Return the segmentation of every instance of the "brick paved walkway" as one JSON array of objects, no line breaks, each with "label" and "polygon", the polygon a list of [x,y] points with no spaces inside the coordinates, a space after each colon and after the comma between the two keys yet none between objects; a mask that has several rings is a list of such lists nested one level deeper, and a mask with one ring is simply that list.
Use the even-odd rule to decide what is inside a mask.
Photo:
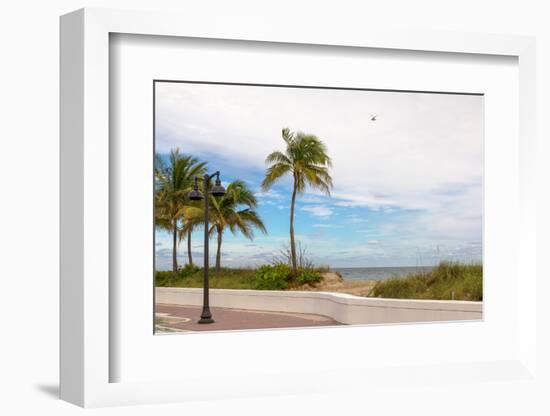
[{"label": "brick paved walkway", "polygon": [[198,324],[202,307],[161,304],[156,304],[156,326],[158,332],[201,331],[257,329],[300,327],[331,326],[342,324],[328,317],[319,315],[256,311],[211,307],[211,312],[215,322],[211,324]]}]

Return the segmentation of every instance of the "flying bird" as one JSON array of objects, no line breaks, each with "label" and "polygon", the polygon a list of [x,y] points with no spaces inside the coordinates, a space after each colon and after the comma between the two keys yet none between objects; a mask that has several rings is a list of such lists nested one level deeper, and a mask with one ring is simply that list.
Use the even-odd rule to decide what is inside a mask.
[{"label": "flying bird", "polygon": [[377,121],[378,114],[371,114],[370,119],[370,121]]}]

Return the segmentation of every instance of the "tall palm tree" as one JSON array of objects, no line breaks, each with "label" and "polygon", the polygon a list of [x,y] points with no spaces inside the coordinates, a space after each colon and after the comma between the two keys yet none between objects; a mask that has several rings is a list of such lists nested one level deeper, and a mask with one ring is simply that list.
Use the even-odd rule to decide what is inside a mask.
[{"label": "tall palm tree", "polygon": [[[257,206],[257,200],[253,193],[242,180],[235,180],[227,186],[225,196],[219,197],[209,196],[209,219],[210,223],[209,234],[212,235],[216,232],[217,238],[216,265],[216,273],[218,276],[221,268],[221,250],[224,230],[227,228],[234,234],[241,233],[248,239],[253,240],[255,227],[265,234],[267,231],[263,222],[259,215],[255,210]],[[186,217],[190,219],[186,223],[185,230],[187,231],[189,227],[197,226],[199,224],[204,224],[204,212],[201,208],[195,207],[189,207],[185,209]]]},{"label": "tall palm tree", "polygon": [[332,166],[331,160],[327,153],[327,149],[323,142],[315,135],[291,132],[288,128],[284,128],[281,133],[286,146],[285,151],[275,151],[268,155],[266,159],[267,168],[265,177],[262,183],[262,188],[265,192],[278,180],[287,174],[292,176],[293,181],[292,196],[290,210],[290,242],[292,269],[296,277],[297,271],[296,246],[294,232],[294,213],[297,194],[303,193],[307,186],[321,190],[325,194],[329,195],[332,187],[332,179],[328,170]]},{"label": "tall palm tree", "polygon": [[159,227],[164,229],[172,233],[172,265],[173,273],[177,274],[178,267],[177,256],[178,234],[178,224],[182,220],[185,206],[190,202],[187,196],[194,184],[194,177],[202,175],[206,170],[206,162],[200,162],[195,158],[189,155],[184,155],[179,153],[179,149],[172,149],[169,157],[168,164],[157,154],[155,158],[155,224]]}]

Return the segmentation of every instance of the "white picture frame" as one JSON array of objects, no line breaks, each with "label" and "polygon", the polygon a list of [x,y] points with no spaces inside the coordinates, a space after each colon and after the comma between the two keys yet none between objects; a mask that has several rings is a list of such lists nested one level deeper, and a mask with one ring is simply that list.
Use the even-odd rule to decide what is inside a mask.
[{"label": "white picture frame", "polygon": [[[83,9],[61,17],[61,357],[61,398],[81,406],[98,406],[192,400],[201,398],[250,396],[270,394],[319,392],[337,390],[351,383],[374,385],[376,381],[405,376],[394,369],[385,376],[384,368],[364,374],[348,367],[325,369],[296,374],[283,372],[252,380],[222,372],[214,377],[196,375],[184,381],[154,380],[135,382],[112,382],[111,365],[119,358],[110,347],[110,311],[114,308],[109,278],[111,263],[109,253],[110,201],[109,192],[111,161],[109,157],[109,37],[112,33],[270,42],[341,47],[374,48],[471,54],[502,55],[518,58],[519,70],[519,207],[517,243],[518,270],[522,271],[521,284],[517,293],[517,352],[505,360],[462,363],[457,373],[456,363],[444,362],[437,366],[418,363],[417,377],[428,380],[443,369],[447,369],[449,377],[462,377],[463,381],[479,382],[481,375],[520,381],[536,376],[535,233],[536,229],[535,206],[535,44],[533,38],[499,35],[360,31],[356,33],[331,33],[313,26],[304,31],[299,28],[281,28],[276,23],[243,21],[237,34],[230,22],[219,21],[207,27],[188,16],[159,13],[89,9]],[[323,379],[318,374],[331,375]]]}]

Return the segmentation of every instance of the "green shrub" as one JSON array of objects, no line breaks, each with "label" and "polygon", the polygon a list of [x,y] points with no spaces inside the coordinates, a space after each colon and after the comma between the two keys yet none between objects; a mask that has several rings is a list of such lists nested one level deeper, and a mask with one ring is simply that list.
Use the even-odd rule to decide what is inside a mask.
[{"label": "green shrub", "polygon": [[271,265],[266,265],[262,266],[256,270],[255,279],[255,289],[262,290],[284,290],[288,288],[288,282],[292,276],[291,269],[288,265],[281,263]]},{"label": "green shrub", "polygon": [[299,272],[299,273],[297,277],[297,283],[301,285],[306,284],[310,284],[321,281],[322,280],[322,276],[320,272],[314,269],[304,269]]},{"label": "green shrub", "polygon": [[179,269],[175,277],[172,271],[156,271],[155,276],[155,282],[156,286],[161,287],[174,287],[181,286],[185,280],[192,276],[197,274],[201,269],[194,265],[186,264],[185,266]]},{"label": "green shrub", "polygon": [[155,282],[156,286],[162,287],[163,286],[172,286],[177,279],[175,277],[172,271],[157,271],[155,274]]},{"label": "green shrub", "polygon": [[179,269],[179,273],[178,273],[181,278],[185,278],[190,276],[196,273],[201,269],[197,266],[193,264],[186,264],[184,267]]}]

